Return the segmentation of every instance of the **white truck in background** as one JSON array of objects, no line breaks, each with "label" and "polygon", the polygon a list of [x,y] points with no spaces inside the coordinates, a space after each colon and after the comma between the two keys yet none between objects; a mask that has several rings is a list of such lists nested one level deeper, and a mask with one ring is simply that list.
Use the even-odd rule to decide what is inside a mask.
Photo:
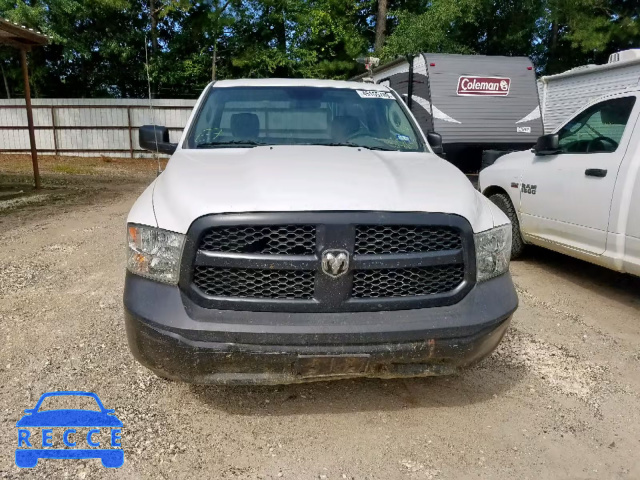
[{"label": "white truck in background", "polygon": [[503,210],[511,219],[513,227],[512,257],[518,257],[526,244],[535,244],[618,271],[640,276],[640,120],[640,88],[602,97],[589,104],[551,133],[540,137],[533,150],[512,153],[502,157],[480,173],[479,184],[481,191]]}]

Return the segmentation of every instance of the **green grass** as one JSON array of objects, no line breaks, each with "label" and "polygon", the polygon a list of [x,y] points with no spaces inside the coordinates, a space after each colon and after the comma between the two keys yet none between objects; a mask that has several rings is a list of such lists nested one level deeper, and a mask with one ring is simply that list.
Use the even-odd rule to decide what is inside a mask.
[{"label": "green grass", "polygon": [[61,173],[73,175],[88,174],[92,173],[92,169],[86,167],[67,164],[59,164],[53,166],[53,171],[57,173]]}]

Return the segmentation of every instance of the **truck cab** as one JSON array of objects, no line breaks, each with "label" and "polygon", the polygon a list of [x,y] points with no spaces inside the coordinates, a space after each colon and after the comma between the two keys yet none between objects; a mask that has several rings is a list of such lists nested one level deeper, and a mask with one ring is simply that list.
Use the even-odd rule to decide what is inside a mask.
[{"label": "truck cab", "polygon": [[640,126],[638,120],[640,112],[639,90],[629,90],[624,92],[602,97],[584,107],[550,134],[541,136],[533,150],[513,153],[500,158],[496,163],[481,172],[479,182],[481,191],[498,205],[510,218],[514,227],[512,256],[518,257],[527,243],[538,245],[622,272],[640,275]]},{"label": "truck cab", "polygon": [[[177,143],[172,143],[164,126],[142,126],[139,145],[151,151],[171,154],[167,167],[135,202],[127,219],[127,270],[124,291],[125,323],[131,352],[142,363],[163,377],[195,383],[286,383],[350,377],[393,377],[449,374],[481,360],[498,346],[518,302],[508,268],[512,229],[505,213],[478,192],[457,168],[436,155],[399,95],[386,86],[341,81],[265,79],[218,81],[206,87]],[[430,135],[436,149],[438,137]]]}]

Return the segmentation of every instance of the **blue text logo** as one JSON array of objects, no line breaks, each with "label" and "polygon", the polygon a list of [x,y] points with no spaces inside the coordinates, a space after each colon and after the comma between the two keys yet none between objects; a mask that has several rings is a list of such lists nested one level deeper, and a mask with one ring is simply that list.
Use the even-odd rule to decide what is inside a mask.
[{"label": "blue text logo", "polygon": [[[43,394],[33,409],[25,409],[25,415],[15,424],[18,428],[17,448],[15,454],[15,464],[21,468],[34,468],[40,458],[65,459],[81,459],[100,458],[104,467],[119,468],[124,464],[124,454],[121,444],[121,429],[124,424],[114,415],[114,410],[105,408],[97,395],[91,392],[73,391],[57,391]],[[87,399],[97,405],[98,409],[46,409],[47,404],[58,397],[67,397],[67,400]]]}]

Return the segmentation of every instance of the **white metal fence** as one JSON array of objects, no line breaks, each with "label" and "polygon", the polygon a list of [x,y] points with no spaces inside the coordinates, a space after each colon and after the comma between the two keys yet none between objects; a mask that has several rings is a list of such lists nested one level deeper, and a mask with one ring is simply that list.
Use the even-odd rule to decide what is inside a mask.
[{"label": "white metal fence", "polygon": [[[148,100],[122,99],[32,99],[33,107],[36,141],[38,152],[42,154],[54,154],[96,156],[102,155],[139,157],[142,152],[138,143],[138,127],[147,124],[165,125],[169,130],[171,142],[178,141],[196,100],[153,100],[151,110]],[[0,153],[26,153],[30,151],[25,103],[23,99],[0,100]]]}]

